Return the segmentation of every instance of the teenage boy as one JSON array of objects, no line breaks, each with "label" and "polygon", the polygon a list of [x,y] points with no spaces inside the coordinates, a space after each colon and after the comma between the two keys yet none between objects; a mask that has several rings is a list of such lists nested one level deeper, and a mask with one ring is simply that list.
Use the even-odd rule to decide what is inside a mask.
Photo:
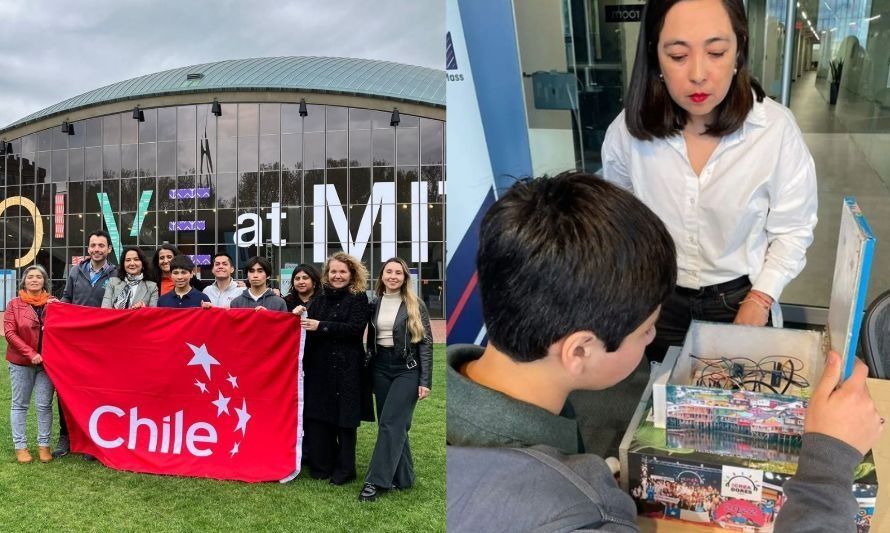
[{"label": "teenage boy", "polygon": [[[607,464],[598,456],[583,453],[575,420],[564,416],[570,391],[581,389],[605,389],[623,380],[637,365],[654,336],[660,306],[671,291],[676,277],[675,248],[663,224],[644,204],[622,189],[587,174],[569,173],[516,185],[491,207],[482,222],[476,268],[489,346],[456,345],[448,347],[447,458],[447,518],[449,531],[555,530],[598,529],[613,531],[637,531],[634,502],[617,485]],[[858,506],[851,492],[854,468],[877,439],[883,424],[865,386],[864,364],[836,390],[841,368],[836,354],[831,354],[824,376],[811,395],[797,475],[784,486],[788,499],[777,518],[776,531],[852,531]]]},{"label": "teenage boy", "polygon": [[266,285],[272,273],[272,267],[267,259],[260,257],[252,257],[245,266],[249,287],[243,290],[241,295],[232,300],[230,308],[253,308],[260,311],[264,309],[287,312],[286,302]]},{"label": "teenage boy", "polygon": [[210,307],[210,297],[190,285],[191,280],[195,266],[191,259],[183,253],[174,257],[170,263],[171,275],[174,285],[174,290],[162,295],[158,300],[158,307],[181,308]]},{"label": "teenage boy", "polygon": [[229,308],[232,300],[242,294],[244,287],[233,279],[234,270],[234,261],[228,253],[224,252],[217,252],[213,258],[212,269],[215,279],[213,283],[202,290],[210,299],[210,303],[215,307]]},{"label": "teenage boy", "polygon": [[[88,259],[70,267],[61,302],[93,307],[101,307],[102,302],[107,284],[117,273],[117,268],[108,262],[107,258],[112,249],[109,234],[102,230],[96,230],[88,235]],[[70,443],[67,425],[62,408],[62,402],[58,401],[59,419],[59,439],[56,447],[53,452],[53,457],[62,457],[70,453]],[[93,457],[87,454],[83,457],[89,460]]]}]

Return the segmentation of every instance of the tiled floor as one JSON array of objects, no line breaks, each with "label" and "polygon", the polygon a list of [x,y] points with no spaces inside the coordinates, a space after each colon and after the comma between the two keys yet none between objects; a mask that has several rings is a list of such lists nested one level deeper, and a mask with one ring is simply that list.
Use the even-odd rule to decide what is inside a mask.
[{"label": "tiled floor", "polygon": [[840,214],[843,197],[851,195],[856,197],[877,239],[869,286],[869,301],[890,287],[890,163],[890,129],[883,126],[888,110],[882,110],[870,104],[848,104],[843,97],[837,106],[830,106],[816,85],[815,73],[808,73],[795,82],[792,90],[791,107],[815,161],[819,186],[819,223],[815,231],[814,243],[807,252],[807,265],[799,277],[791,283],[782,295],[782,302],[821,306],[828,306],[834,267]]}]

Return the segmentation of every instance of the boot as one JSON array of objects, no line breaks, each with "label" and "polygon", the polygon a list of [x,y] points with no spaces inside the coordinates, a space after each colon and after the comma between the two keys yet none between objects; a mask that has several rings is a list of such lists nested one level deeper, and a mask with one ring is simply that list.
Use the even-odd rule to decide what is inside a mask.
[{"label": "boot", "polygon": [[28,449],[26,447],[21,449],[16,449],[16,457],[18,462],[22,464],[31,463],[33,459]]},{"label": "boot", "polygon": [[43,463],[47,463],[52,461],[53,457],[50,446],[39,446],[38,451],[39,460]]},{"label": "boot", "polygon": [[52,453],[53,457],[59,458],[69,454],[70,452],[70,443],[68,435],[60,435],[56,449]]}]

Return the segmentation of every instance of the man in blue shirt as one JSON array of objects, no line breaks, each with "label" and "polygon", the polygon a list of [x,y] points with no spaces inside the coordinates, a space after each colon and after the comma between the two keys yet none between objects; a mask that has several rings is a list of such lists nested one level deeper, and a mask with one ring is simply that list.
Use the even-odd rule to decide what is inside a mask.
[{"label": "man in blue shirt", "polygon": [[170,264],[171,272],[171,277],[174,283],[174,290],[169,292],[158,299],[158,307],[180,308],[211,307],[210,298],[205,294],[195,288],[191,287],[190,282],[195,265],[189,257],[185,255],[178,255],[172,259]]}]

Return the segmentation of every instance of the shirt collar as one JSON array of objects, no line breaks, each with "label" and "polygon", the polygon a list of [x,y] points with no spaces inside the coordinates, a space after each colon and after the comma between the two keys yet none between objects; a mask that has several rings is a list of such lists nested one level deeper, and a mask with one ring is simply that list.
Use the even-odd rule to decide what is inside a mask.
[{"label": "shirt collar", "polygon": [[[545,409],[515,399],[497,391],[480,385],[460,374],[460,368],[465,364],[482,356],[483,348],[471,345],[456,345],[448,347],[447,386],[449,397],[447,408],[449,416],[460,416],[468,425],[482,429],[489,435],[496,434],[503,441],[498,443],[480,443],[476,445],[532,446],[541,444],[552,446],[563,452],[572,454],[580,452],[577,420],[553,414]],[[472,435],[465,435],[467,441],[472,441]],[[468,442],[460,445],[475,445]]]}]

